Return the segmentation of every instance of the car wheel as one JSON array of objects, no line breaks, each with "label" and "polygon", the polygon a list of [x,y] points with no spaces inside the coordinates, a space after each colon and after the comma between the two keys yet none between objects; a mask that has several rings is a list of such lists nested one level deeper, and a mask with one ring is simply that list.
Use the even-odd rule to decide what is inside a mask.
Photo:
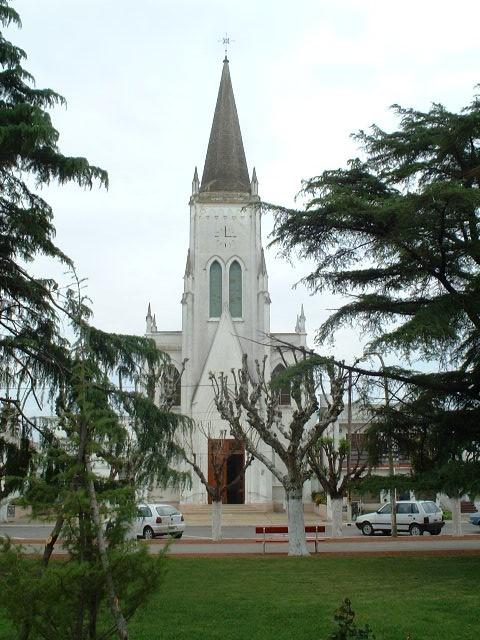
[{"label": "car wheel", "polygon": [[152,528],[148,526],[146,526],[143,530],[143,538],[146,539],[153,539],[154,537],[154,532]]},{"label": "car wheel", "polygon": [[176,539],[178,539],[182,538],[183,532],[180,532],[175,534],[172,536]]},{"label": "car wheel", "polygon": [[436,531],[431,531],[431,535],[438,535],[440,534],[440,530],[434,530]]},{"label": "car wheel", "polygon": [[374,532],[372,525],[368,522],[363,522],[361,528],[363,535],[368,536],[372,536]]},{"label": "car wheel", "polygon": [[419,536],[423,535],[423,530],[421,526],[417,524],[412,524],[410,527],[409,532],[411,536]]}]

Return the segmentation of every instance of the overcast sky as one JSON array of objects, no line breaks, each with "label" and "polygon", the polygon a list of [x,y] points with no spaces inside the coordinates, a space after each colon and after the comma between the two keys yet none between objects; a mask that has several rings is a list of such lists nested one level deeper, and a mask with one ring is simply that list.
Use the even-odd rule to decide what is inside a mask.
[{"label": "overcast sky", "polygon": [[[56,109],[52,117],[60,135],[59,147],[67,155],[84,156],[109,172],[110,190],[83,191],[74,186],[51,186],[42,193],[54,209],[58,244],[74,261],[81,277],[87,278],[97,327],[114,332],[144,333],[147,303],[151,301],[159,330],[181,329],[181,297],[188,240],[189,200],[194,166],[202,172],[222,66],[222,36],[227,32],[233,41],[229,53],[231,74],[249,170],[256,167],[263,200],[291,205],[303,179],[343,165],[358,152],[349,134],[374,122],[388,129],[396,125],[388,107],[394,103],[426,110],[434,100],[455,111],[469,102],[480,79],[478,33],[480,2],[465,0],[460,4],[426,0],[400,2],[298,0],[294,2],[235,0],[142,0],[17,0],[12,3],[22,16],[23,30],[9,29],[7,36],[29,54],[25,67],[35,76],[38,87],[51,87],[66,97],[69,107]],[[271,330],[293,331],[300,304],[304,303],[310,337],[339,301],[327,295],[310,297],[304,288],[290,289],[309,269],[304,263],[290,265],[267,252],[271,298]],[[356,332],[344,331],[336,342],[336,356],[348,358],[360,349]],[[272,222],[264,218],[264,244]]]}]

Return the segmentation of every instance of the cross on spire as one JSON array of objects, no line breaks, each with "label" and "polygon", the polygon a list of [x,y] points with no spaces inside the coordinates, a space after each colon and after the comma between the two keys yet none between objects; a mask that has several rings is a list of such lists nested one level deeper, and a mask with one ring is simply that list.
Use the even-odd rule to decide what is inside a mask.
[{"label": "cross on spire", "polygon": [[225,49],[225,60],[228,61],[228,47],[234,40],[229,37],[227,33],[225,33],[225,36],[218,42],[222,42],[223,45]]}]

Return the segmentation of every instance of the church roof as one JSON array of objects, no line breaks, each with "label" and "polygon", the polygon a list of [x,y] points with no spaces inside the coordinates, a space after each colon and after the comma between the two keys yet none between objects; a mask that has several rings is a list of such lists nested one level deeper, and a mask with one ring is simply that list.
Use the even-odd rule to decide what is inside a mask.
[{"label": "church roof", "polygon": [[202,192],[217,192],[221,191],[250,193],[251,189],[249,177],[240,128],[229,70],[228,58],[224,58],[223,68],[206,158],[200,190]]}]

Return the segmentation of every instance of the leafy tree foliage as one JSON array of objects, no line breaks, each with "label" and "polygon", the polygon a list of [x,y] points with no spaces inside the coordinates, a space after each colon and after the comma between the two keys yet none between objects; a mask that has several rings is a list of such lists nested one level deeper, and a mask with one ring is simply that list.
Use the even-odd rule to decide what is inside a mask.
[{"label": "leafy tree foliage", "polygon": [[[73,325],[79,336],[70,353],[70,373],[57,399],[58,423],[42,431],[43,443],[34,453],[33,470],[23,481],[22,504],[30,506],[34,515],[48,515],[55,518],[55,524],[36,569],[30,577],[31,592],[41,591],[46,575],[50,575],[55,588],[64,588],[60,575],[64,569],[64,583],[78,580],[75,589],[67,590],[62,600],[61,615],[55,620],[54,631],[44,607],[35,607],[23,614],[14,608],[11,618],[20,628],[20,638],[53,637],[78,639],[116,636],[128,639],[127,620],[158,584],[142,555],[131,540],[131,522],[136,513],[135,498],[142,481],[180,482],[185,477],[172,470],[169,465],[177,452],[172,436],[183,419],[159,408],[136,391],[122,390],[112,384],[109,366],[90,345],[91,328],[80,319]],[[114,336],[117,354],[110,364],[121,363],[127,379],[135,379],[138,363],[135,354],[136,338]],[[15,568],[19,561],[10,554],[4,562],[4,575],[10,586],[10,600],[20,596],[25,586]],[[158,463],[148,462],[141,474],[122,472],[129,464],[132,447],[125,444],[135,442],[137,434],[143,437],[136,445],[135,451],[143,450],[147,460],[158,458]],[[68,552],[69,564],[52,571],[49,560],[60,535],[63,548]],[[158,357],[154,343],[147,343],[151,348],[151,354],[144,348],[139,351],[151,363]],[[131,588],[118,582],[131,576],[137,558],[137,572]],[[135,422],[135,430],[127,418],[130,412]],[[108,521],[107,536],[103,529]],[[46,609],[55,611],[55,604]]]},{"label": "leafy tree foliage", "polygon": [[[45,200],[31,190],[30,184],[44,185],[54,181],[60,183],[75,182],[81,186],[91,188],[95,180],[106,187],[109,178],[104,170],[90,165],[85,158],[63,156],[57,146],[59,134],[54,127],[47,109],[66,102],[63,97],[51,90],[35,88],[32,76],[21,65],[27,54],[7,40],[1,32],[0,37],[0,181],[2,187],[0,198],[0,324],[2,335],[0,340],[1,376],[0,382],[3,388],[13,385],[28,388],[28,395],[33,394],[45,383],[58,382],[66,368],[64,342],[59,332],[56,295],[57,285],[53,280],[33,277],[28,271],[28,264],[40,255],[60,260],[67,266],[71,266],[70,260],[54,243],[55,230],[53,225],[51,208]],[[0,0],[0,22],[5,28],[11,23],[21,26],[19,16],[6,0]],[[12,395],[1,399],[3,403],[24,403],[25,397]]]},{"label": "leafy tree foliage", "polygon": [[[47,388],[50,399],[64,397],[72,383],[75,360],[71,345],[61,332],[61,320],[67,318],[78,336],[88,333],[88,356],[103,373],[103,392],[107,390],[112,413],[121,409],[131,429],[120,429],[121,435],[106,442],[102,453],[123,480],[127,475],[131,484],[153,482],[161,478],[175,480],[168,463],[179,452],[171,436],[184,419],[169,412],[172,404],[164,403],[159,409],[141,393],[125,392],[110,383],[110,379],[118,374],[131,384],[148,387],[144,371],[164,371],[168,364],[166,356],[158,351],[152,341],[134,336],[109,334],[88,325],[90,311],[80,296],[78,286],[60,288],[52,278],[36,278],[28,272],[28,265],[40,255],[59,260],[72,270],[74,285],[76,277],[71,261],[54,243],[53,212],[47,202],[31,190],[30,184],[44,185],[54,181],[61,184],[72,181],[83,187],[91,188],[95,181],[104,186],[109,185],[106,171],[87,163],[87,159],[63,156],[58,148],[58,133],[53,126],[48,109],[66,100],[52,90],[34,88],[33,77],[21,66],[27,54],[7,40],[1,32],[0,37],[0,131],[0,287],[0,403],[0,498],[16,488],[28,469],[33,450],[30,443],[32,424],[23,411],[28,401],[36,400],[40,409],[43,390]],[[0,22],[5,29],[12,23],[21,27],[19,16],[6,0],[0,0]],[[52,438],[43,431],[46,443]],[[140,465],[138,449],[143,451]],[[128,442],[129,456],[124,454]]]},{"label": "leafy tree foliage", "polygon": [[400,120],[399,130],[387,133],[375,125],[369,133],[360,131],[355,137],[364,150],[364,160],[353,159],[346,169],[329,170],[305,182],[303,190],[309,201],[303,211],[276,207],[276,223],[273,241],[286,256],[295,254],[315,260],[315,268],[304,280],[315,293],[328,288],[335,293],[353,296],[353,300],[340,307],[320,328],[317,337],[321,342],[347,323],[360,328],[372,335],[370,350],[394,351],[405,357],[420,357],[435,363],[437,370],[424,374],[391,368],[380,372],[405,383],[403,401],[390,404],[383,427],[412,453],[418,470],[459,459],[464,451],[478,455],[480,382],[480,100],[476,97],[459,113],[452,113],[440,104],[433,104],[428,113],[393,106]]},{"label": "leafy tree foliage", "polygon": [[356,638],[361,638],[375,640],[375,636],[368,624],[363,627],[358,627],[355,621],[355,613],[352,609],[351,602],[348,598],[345,598],[341,605],[336,611],[333,618],[335,626],[335,628],[329,636],[327,640],[346,640]]},{"label": "leafy tree foliage", "polygon": [[[152,340],[109,334],[89,326],[90,313],[69,258],[55,245],[52,208],[29,186],[73,182],[90,189],[95,181],[107,187],[107,173],[81,158],[66,157],[57,149],[58,136],[47,110],[65,100],[50,89],[35,89],[32,76],[21,66],[26,53],[6,40],[2,31],[0,41],[0,356],[0,499],[20,489],[24,504],[31,505],[34,513],[54,516],[56,520],[40,561],[26,561],[7,544],[0,555],[2,584],[9,586],[3,603],[25,602],[27,596],[32,608],[13,606],[7,611],[19,630],[19,638],[65,638],[128,637],[126,621],[159,582],[143,555],[125,540],[125,532],[134,513],[136,488],[155,482],[182,482],[186,478],[172,470],[171,463],[180,452],[173,438],[176,429],[189,423],[182,417],[172,414],[166,404],[159,407],[137,390],[144,382],[145,371],[168,368],[168,359],[158,351]],[[62,289],[53,279],[33,277],[27,267],[39,255],[59,260],[71,271],[74,283]],[[43,388],[48,390],[47,399],[56,403],[57,424],[36,425],[28,417],[25,404],[33,398],[41,408]],[[20,18],[6,0],[0,0],[0,24],[5,28],[12,23],[20,27]],[[69,560],[52,567],[49,560],[60,535]],[[69,319],[74,339],[67,339],[61,329],[64,321]],[[128,388],[111,383],[117,374],[128,383]],[[112,523],[106,541],[103,520],[108,517]],[[102,465],[112,470],[109,478],[97,471]],[[32,443],[32,428],[40,434],[41,442]]]},{"label": "leafy tree foliage", "polygon": [[[36,278],[29,273],[27,265],[40,255],[56,259],[71,267],[71,262],[54,243],[55,230],[52,221],[52,210],[45,200],[31,190],[31,183],[41,185],[56,181],[60,183],[73,182],[85,187],[91,187],[94,181],[104,185],[109,184],[106,172],[89,164],[86,159],[63,156],[57,147],[58,133],[53,126],[47,109],[65,102],[63,97],[51,90],[35,88],[32,76],[23,68],[22,63],[26,56],[25,52],[8,41],[1,31],[0,36],[0,183],[0,397],[2,415],[0,435],[0,478],[11,475],[13,457],[19,454],[14,445],[16,441],[29,439],[26,426],[19,418],[28,400],[33,397],[40,404],[41,389],[46,385],[55,393],[68,369],[68,354],[66,342],[60,333],[58,311],[62,307],[57,298],[58,285],[51,278]],[[20,17],[6,0],[0,0],[0,24],[5,28],[12,23],[21,27]],[[29,453],[26,449],[23,456],[22,467]],[[3,493],[10,488],[3,485]]]}]

